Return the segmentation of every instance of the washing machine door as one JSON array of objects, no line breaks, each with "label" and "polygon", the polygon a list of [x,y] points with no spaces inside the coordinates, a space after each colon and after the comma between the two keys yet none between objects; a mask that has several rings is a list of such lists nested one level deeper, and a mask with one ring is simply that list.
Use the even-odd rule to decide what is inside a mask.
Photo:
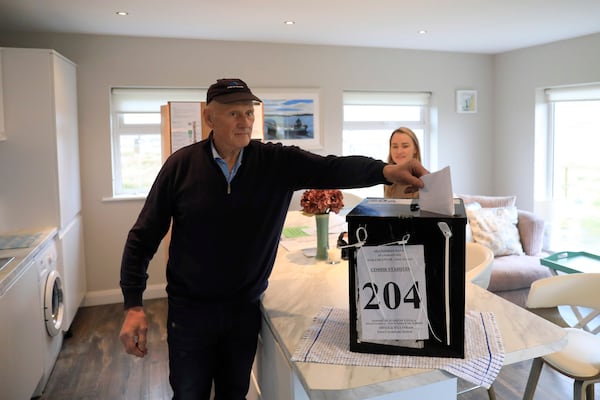
[{"label": "washing machine door", "polygon": [[46,329],[50,336],[56,336],[61,330],[63,322],[65,305],[64,304],[62,280],[58,271],[54,270],[48,274],[45,288],[44,305],[44,314]]}]

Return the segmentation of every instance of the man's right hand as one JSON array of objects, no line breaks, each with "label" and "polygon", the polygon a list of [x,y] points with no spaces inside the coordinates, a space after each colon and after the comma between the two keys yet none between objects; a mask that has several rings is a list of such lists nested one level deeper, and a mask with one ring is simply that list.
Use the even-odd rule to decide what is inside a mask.
[{"label": "man's right hand", "polygon": [[383,172],[385,179],[392,183],[396,183],[404,185],[410,185],[407,189],[407,193],[414,192],[424,187],[424,184],[420,178],[421,176],[429,174],[429,171],[422,166],[416,159],[410,159],[405,163],[400,165],[396,164],[389,164],[384,167]]},{"label": "man's right hand", "polygon": [[144,357],[147,353],[147,332],[148,328],[146,316],[143,307],[139,306],[130,308],[125,311],[125,319],[122,326],[120,334],[120,339],[124,346],[127,353],[140,357]]}]

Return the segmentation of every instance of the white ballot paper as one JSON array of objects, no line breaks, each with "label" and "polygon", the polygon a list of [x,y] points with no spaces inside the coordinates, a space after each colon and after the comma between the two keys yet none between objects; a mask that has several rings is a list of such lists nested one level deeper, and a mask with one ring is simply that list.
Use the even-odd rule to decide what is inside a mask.
[{"label": "white ballot paper", "polygon": [[361,331],[360,340],[365,341],[396,340],[408,339],[417,340],[424,340],[429,338],[425,273],[424,245],[390,245],[388,246],[363,246],[358,250],[357,259],[357,288],[359,300],[357,306],[360,322]]},{"label": "white ballot paper", "polygon": [[421,179],[424,183],[425,187],[419,190],[419,205],[421,210],[432,212],[444,215],[454,215],[455,211],[454,207],[453,194],[451,179],[450,167],[448,166],[438,171],[422,176]]}]

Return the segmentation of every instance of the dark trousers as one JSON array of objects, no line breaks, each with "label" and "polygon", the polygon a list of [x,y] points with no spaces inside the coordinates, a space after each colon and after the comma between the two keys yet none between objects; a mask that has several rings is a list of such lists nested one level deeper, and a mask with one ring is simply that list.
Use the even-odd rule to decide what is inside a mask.
[{"label": "dark trousers", "polygon": [[169,304],[168,322],[167,326],[170,370],[169,380],[174,393],[173,400],[208,400],[213,380],[215,389],[215,400],[244,400],[248,391],[252,366],[257,346],[257,341],[261,323],[261,312],[258,302],[253,303],[213,303],[191,308]]}]

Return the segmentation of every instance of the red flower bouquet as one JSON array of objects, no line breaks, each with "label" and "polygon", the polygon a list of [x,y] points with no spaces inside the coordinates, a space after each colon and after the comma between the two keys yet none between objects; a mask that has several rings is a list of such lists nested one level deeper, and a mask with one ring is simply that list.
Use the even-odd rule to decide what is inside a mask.
[{"label": "red flower bouquet", "polygon": [[304,214],[325,214],[331,211],[338,213],[344,207],[343,199],[343,195],[340,190],[318,189],[311,189],[304,192],[301,199],[300,204],[302,206]]}]

